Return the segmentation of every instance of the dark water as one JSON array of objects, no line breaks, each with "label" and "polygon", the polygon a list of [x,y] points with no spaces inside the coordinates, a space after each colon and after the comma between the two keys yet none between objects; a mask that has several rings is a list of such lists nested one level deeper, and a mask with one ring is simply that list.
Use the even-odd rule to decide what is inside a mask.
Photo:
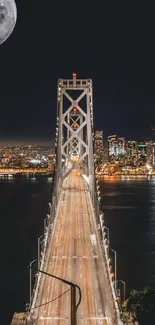
[{"label": "dark water", "polygon": [[0,294],[1,298],[1,309],[0,324],[6,325],[10,325],[10,324],[14,311],[25,311],[25,304],[29,299],[29,271],[27,270],[27,266],[33,259],[37,257],[37,238],[42,234],[43,228],[43,220],[48,212],[48,203],[50,200],[50,196],[52,183],[45,179],[36,180],[36,181],[31,180],[31,181],[22,179],[6,181],[0,179],[0,229],[1,233],[0,238],[0,247],[1,259],[0,268],[1,290]]},{"label": "dark water", "polygon": [[[52,183],[46,179],[28,180],[21,179],[8,181],[0,179],[0,226],[1,234],[0,238],[1,256],[0,272],[1,286],[1,315],[0,324],[9,325],[14,311],[25,311],[25,304],[29,299],[29,274],[27,267],[30,261],[37,257],[37,238],[42,234],[43,226],[43,220],[48,212],[48,203],[50,199]],[[149,180],[140,178],[135,180],[107,178],[101,182],[101,189],[104,196],[102,204],[105,214],[105,224],[110,230],[110,238],[111,248],[117,251],[118,278],[126,282],[128,292],[132,288],[142,288],[146,285],[155,284],[155,179]]]},{"label": "dark water", "polygon": [[115,178],[109,177],[101,181],[101,191],[103,195],[102,208],[105,214],[105,224],[110,230],[110,245],[117,253],[117,263],[118,279],[126,281],[127,293],[133,288],[138,289],[143,289],[146,285],[151,285],[155,286],[155,179],[140,178],[132,179],[125,178],[120,180]]}]

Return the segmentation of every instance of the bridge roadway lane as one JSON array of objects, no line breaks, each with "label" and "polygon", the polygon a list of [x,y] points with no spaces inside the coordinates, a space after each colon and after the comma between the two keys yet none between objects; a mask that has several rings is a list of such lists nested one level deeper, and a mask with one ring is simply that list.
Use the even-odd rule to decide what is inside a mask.
[{"label": "bridge roadway lane", "polygon": [[[64,182],[64,186],[60,205],[58,215],[55,222],[55,231],[50,246],[49,254],[45,271],[78,284],[82,292],[82,300],[77,312],[77,325],[113,325],[109,318],[105,321],[105,301],[103,297],[104,280],[103,271],[103,265],[101,261],[98,245],[95,240],[91,240],[91,234],[96,234],[89,197],[85,182],[81,176],[74,170]],[[35,309],[37,320],[36,325],[70,325],[70,291],[63,295],[58,299],[52,301],[70,287],[57,280],[47,276],[43,275],[41,284],[42,288],[41,293],[35,305],[46,304]]]}]

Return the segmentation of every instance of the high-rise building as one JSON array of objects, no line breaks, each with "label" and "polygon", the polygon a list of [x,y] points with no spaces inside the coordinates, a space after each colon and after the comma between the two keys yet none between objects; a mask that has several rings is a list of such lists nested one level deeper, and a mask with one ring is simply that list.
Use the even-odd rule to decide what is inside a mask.
[{"label": "high-rise building", "polygon": [[153,142],[152,145],[152,167],[155,167],[155,142]]},{"label": "high-rise building", "polygon": [[138,142],[136,141],[126,141],[126,163],[130,165],[135,165],[137,161],[138,157]]},{"label": "high-rise building", "polygon": [[108,136],[108,149],[109,157],[112,156],[116,156],[117,150],[118,149],[117,136],[115,135],[112,135]]},{"label": "high-rise building", "polygon": [[124,156],[125,152],[125,138],[123,137],[119,137],[118,140],[118,156]]},{"label": "high-rise building", "polygon": [[112,136],[108,136],[108,150],[109,160],[114,162],[116,159],[116,161],[120,161],[122,163],[124,158],[125,152],[125,138],[123,137],[118,137],[115,135],[110,135]]},{"label": "high-rise building", "polygon": [[153,147],[153,142],[151,141],[147,141],[146,144],[146,160],[148,165],[152,166],[153,164],[153,150],[154,152]]},{"label": "high-rise building", "polygon": [[108,148],[104,146],[103,149],[103,163],[107,163],[108,161]]},{"label": "high-rise building", "polygon": [[97,164],[101,164],[103,160],[103,131],[95,131],[94,142],[94,155],[95,163]]},{"label": "high-rise building", "polygon": [[146,147],[146,142],[144,141],[140,141],[138,144],[138,154],[137,161],[137,165],[141,166],[146,164],[147,160]]},{"label": "high-rise building", "polygon": [[155,167],[155,143],[152,141],[147,141],[146,144],[146,160],[147,164],[151,166],[151,167]]}]

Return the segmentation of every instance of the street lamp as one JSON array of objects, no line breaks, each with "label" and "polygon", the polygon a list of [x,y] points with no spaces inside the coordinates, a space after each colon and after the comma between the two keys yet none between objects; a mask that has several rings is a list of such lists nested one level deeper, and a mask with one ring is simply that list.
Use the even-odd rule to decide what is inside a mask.
[{"label": "street lamp", "polygon": [[45,235],[41,235],[38,239],[38,269],[40,266],[40,242],[41,238]]},{"label": "street lamp", "polygon": [[46,215],[48,216],[44,219],[44,234],[48,228],[50,217],[50,215]]},{"label": "street lamp", "polygon": [[[109,228],[105,226],[103,226],[103,233],[104,231],[104,227],[107,231],[107,235],[108,243],[108,248],[110,243],[109,238]],[[109,250],[108,249],[108,251],[109,251]]]},{"label": "street lamp", "polygon": [[36,259],[34,259],[34,260],[30,262],[29,266],[30,270],[30,285],[29,283],[30,287],[30,306],[31,306],[32,292],[32,264],[36,261],[38,260]]},{"label": "street lamp", "polygon": [[114,281],[114,283],[117,282],[115,283],[119,282],[123,283],[124,288],[123,291],[123,302],[125,302],[126,296],[126,286],[125,282],[121,280],[116,280],[118,281]]},{"label": "street lamp", "polygon": [[[54,275],[43,271],[39,269],[35,268],[30,265],[28,268],[36,270],[36,271],[46,275],[54,278],[59,280],[64,283],[71,286],[71,325],[77,325],[77,321],[76,316],[77,309],[81,302],[81,291],[80,287],[76,284],[72,282],[66,280],[62,278],[55,276]],[[79,291],[79,300],[77,304],[76,303],[76,287]]]},{"label": "street lamp", "polygon": [[100,222],[103,222],[104,224],[104,214],[101,210],[100,212]]},{"label": "street lamp", "polygon": [[115,292],[116,294],[117,284],[117,254],[115,250],[111,249],[111,250],[115,255]]},{"label": "street lamp", "polygon": [[49,220],[49,218],[47,216],[44,220],[44,232],[45,232],[47,225],[47,220]]},{"label": "street lamp", "polygon": [[123,295],[123,299],[125,303],[126,295],[126,285],[125,281],[121,280],[116,280],[122,283],[124,288],[123,292],[124,291]]}]

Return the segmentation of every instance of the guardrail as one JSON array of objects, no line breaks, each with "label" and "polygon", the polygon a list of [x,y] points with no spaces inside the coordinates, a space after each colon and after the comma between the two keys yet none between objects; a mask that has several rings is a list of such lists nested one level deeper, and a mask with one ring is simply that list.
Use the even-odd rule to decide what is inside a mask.
[{"label": "guardrail", "polygon": [[[108,281],[111,292],[111,296],[113,301],[114,308],[116,315],[114,316],[116,325],[123,325],[123,324],[120,318],[120,312],[119,307],[117,301],[116,293],[115,292],[111,275],[109,261],[109,257],[107,251],[107,245],[105,245],[104,234],[104,227],[103,229],[104,221],[104,214],[101,210],[100,212],[100,202],[96,200],[94,200],[94,206],[93,204],[90,195],[90,200],[92,204],[91,203],[92,209],[92,213],[94,217],[95,227],[96,225],[96,230],[98,234],[99,245],[101,250],[105,268],[107,281]],[[101,236],[99,236],[99,232],[97,228],[97,224],[100,224],[101,234]],[[94,196],[96,197],[96,192],[94,192]]]},{"label": "guardrail", "polygon": [[[43,242],[43,247],[40,256],[40,270],[45,270],[49,256],[49,250],[48,252],[49,244],[52,239],[54,232],[57,215],[58,215],[59,205],[61,201],[62,197],[62,192],[61,192],[58,203],[57,204],[57,200],[53,194],[52,199],[52,203],[54,204],[49,203],[50,209],[50,216],[49,218],[47,227],[45,227]],[[29,310],[27,314],[27,319],[28,321],[33,319],[34,321],[35,317],[35,311],[36,303],[40,293],[40,289],[42,281],[41,281],[44,276],[41,272],[40,272],[37,277],[34,285],[33,290],[31,301],[32,301],[31,305],[29,306]]]},{"label": "guardrail", "polygon": [[112,281],[112,279],[110,265],[108,252],[109,248],[109,242],[107,246],[106,243],[107,239],[104,239],[104,226],[105,228],[104,221],[104,214],[101,210],[99,218],[100,222],[101,238],[102,236],[101,244],[103,255],[105,261],[107,276],[108,281],[110,285],[111,291],[113,298],[115,308],[117,316],[117,324],[119,325],[123,325],[123,324],[120,318],[120,310],[119,305],[117,301],[117,298],[116,293],[114,287],[114,282],[116,281]]},{"label": "guardrail", "polygon": [[100,203],[101,199],[100,192],[100,187],[98,179],[95,179],[94,199],[94,217],[96,221],[96,225],[99,224],[100,224],[100,236],[99,236],[101,251],[102,249],[102,254],[106,271],[107,276],[107,280],[111,289],[111,294],[113,298],[114,306],[114,308],[116,312],[116,324],[119,325],[123,325],[122,321],[121,320],[120,315],[121,309],[120,311],[119,307],[115,290],[114,289],[113,281],[112,280],[110,267],[109,258],[107,250],[109,250],[109,242],[108,245],[105,244],[106,240],[104,240],[104,226],[105,228],[104,221],[104,214],[100,209]]}]

